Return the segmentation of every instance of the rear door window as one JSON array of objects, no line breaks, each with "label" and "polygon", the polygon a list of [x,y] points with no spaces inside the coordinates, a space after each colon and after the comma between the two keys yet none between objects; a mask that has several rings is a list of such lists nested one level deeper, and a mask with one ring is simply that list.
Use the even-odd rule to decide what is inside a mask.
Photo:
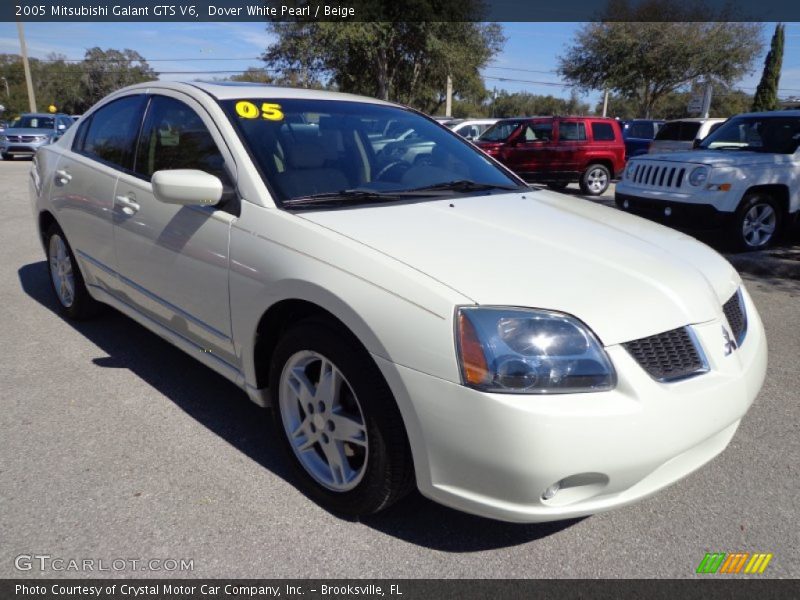
[{"label": "rear door window", "polygon": [[559,125],[559,141],[585,141],[587,138],[585,124],[581,122],[562,121]]},{"label": "rear door window", "polygon": [[130,167],[144,107],[144,95],[133,95],[111,102],[93,113],[90,119],[82,124],[73,146],[73,150],[104,163],[126,169]]}]

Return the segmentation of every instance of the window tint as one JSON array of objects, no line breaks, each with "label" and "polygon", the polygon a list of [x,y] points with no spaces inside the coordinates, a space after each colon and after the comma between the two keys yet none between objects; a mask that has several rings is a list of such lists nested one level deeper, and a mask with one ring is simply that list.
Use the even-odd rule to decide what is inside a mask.
[{"label": "window tint", "polygon": [[585,127],[584,123],[580,122],[561,122],[559,125],[559,139],[562,141],[582,141],[587,139]]},{"label": "window tint", "polygon": [[481,141],[503,141],[509,138],[512,134],[522,123],[522,121],[516,120],[514,121],[500,121],[491,127],[481,135]]},{"label": "window tint", "polygon": [[123,98],[115,101],[101,108],[92,115],[90,120],[82,124],[77,136],[74,149],[86,155],[117,166],[125,167],[129,165],[140,123],[144,95],[136,95]]},{"label": "window tint", "polygon": [[149,179],[155,171],[174,169],[198,169],[219,177],[224,181],[228,180],[224,167],[224,159],[208,130],[198,115],[184,103],[175,99],[162,96],[152,96],[136,155],[135,172]]},{"label": "window tint", "polygon": [[615,133],[612,124],[603,122],[594,122],[591,124],[593,140],[598,141],[611,141],[615,140]]}]

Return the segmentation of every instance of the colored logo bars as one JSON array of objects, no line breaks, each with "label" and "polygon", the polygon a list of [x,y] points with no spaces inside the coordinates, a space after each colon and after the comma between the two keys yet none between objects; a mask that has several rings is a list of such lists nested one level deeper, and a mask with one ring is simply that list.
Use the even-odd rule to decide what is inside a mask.
[{"label": "colored logo bars", "polygon": [[724,553],[706,553],[695,572],[699,574],[763,574],[769,563],[773,557],[773,553]]}]

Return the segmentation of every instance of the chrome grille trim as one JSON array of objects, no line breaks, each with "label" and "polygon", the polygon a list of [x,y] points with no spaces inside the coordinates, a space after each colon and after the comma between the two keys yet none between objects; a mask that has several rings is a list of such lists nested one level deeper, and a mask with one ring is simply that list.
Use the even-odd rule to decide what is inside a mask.
[{"label": "chrome grille trim", "polygon": [[748,324],[746,310],[742,293],[741,286],[728,301],[723,306],[723,310],[737,345],[741,346],[746,337]]}]

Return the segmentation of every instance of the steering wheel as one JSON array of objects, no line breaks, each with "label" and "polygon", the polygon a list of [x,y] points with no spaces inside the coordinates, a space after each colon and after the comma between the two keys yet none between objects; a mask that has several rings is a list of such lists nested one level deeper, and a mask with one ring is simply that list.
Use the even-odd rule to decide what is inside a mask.
[{"label": "steering wheel", "polygon": [[[411,166],[403,161],[396,160],[390,162],[382,168],[378,172],[375,177],[375,181],[381,181],[385,175],[387,175],[393,168],[400,167],[403,169],[402,173],[405,173]],[[386,179],[389,181],[399,181],[399,178],[395,180],[391,179]]]}]

